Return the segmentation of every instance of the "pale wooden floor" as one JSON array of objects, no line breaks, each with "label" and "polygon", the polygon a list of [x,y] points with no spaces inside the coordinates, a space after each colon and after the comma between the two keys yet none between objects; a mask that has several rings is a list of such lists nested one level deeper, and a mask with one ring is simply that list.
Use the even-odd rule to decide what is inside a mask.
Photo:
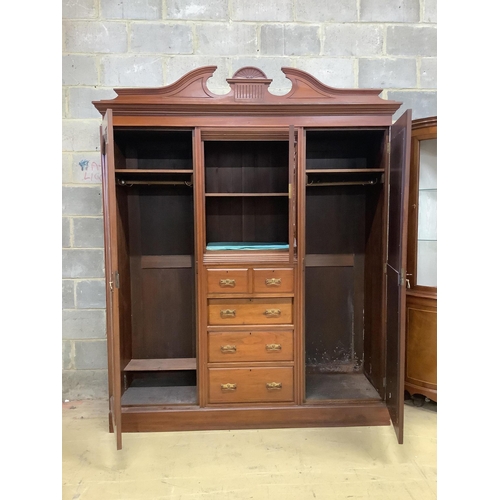
[{"label": "pale wooden floor", "polygon": [[63,500],[154,500],[167,499],[236,500],[240,499],[267,500],[349,499],[394,500],[424,500],[436,498],[436,411],[432,404],[421,408],[405,404],[405,445],[398,445],[392,427],[375,427],[187,432],[123,434],[123,451],[116,451],[113,435],[108,433],[107,401],[83,401],[63,403],[63,452],[62,456]]}]

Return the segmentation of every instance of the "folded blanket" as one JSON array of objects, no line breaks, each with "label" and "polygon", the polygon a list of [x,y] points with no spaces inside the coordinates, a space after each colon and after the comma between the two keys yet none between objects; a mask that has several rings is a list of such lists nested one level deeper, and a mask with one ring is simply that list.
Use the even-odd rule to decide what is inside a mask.
[{"label": "folded blanket", "polygon": [[277,250],[288,249],[289,245],[281,242],[269,243],[238,242],[219,242],[215,243],[211,243],[207,244],[207,250],[211,251],[218,250]]}]

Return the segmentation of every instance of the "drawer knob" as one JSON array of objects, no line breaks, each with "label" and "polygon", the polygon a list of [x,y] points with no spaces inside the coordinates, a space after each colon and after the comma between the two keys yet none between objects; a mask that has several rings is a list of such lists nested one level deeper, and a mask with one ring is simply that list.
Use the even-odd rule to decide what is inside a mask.
[{"label": "drawer knob", "polygon": [[268,317],[279,317],[281,314],[281,310],[279,309],[266,309],[264,313],[265,316]]},{"label": "drawer knob", "polygon": [[224,384],[221,384],[221,390],[224,391],[235,391],[237,387],[237,385],[232,383],[228,383]]},{"label": "drawer knob", "polygon": [[282,388],[282,383],[274,382],[269,382],[271,383],[266,383],[266,388],[269,390],[281,390]]},{"label": "drawer knob", "polygon": [[235,345],[224,345],[226,346],[221,346],[220,349],[222,353],[234,353],[238,350],[237,349]]},{"label": "drawer knob", "polygon": [[220,314],[221,318],[229,318],[233,317],[233,319],[236,315],[236,310],[232,309],[224,309],[220,311]]},{"label": "drawer knob", "polygon": [[233,279],[221,279],[219,282],[220,287],[235,287],[235,280]]},{"label": "drawer knob", "polygon": [[280,286],[281,284],[282,279],[280,278],[269,278],[271,279],[266,279],[265,282],[266,286]]},{"label": "drawer knob", "polygon": [[282,347],[281,344],[267,344],[266,346],[266,350],[269,351],[281,351]]}]

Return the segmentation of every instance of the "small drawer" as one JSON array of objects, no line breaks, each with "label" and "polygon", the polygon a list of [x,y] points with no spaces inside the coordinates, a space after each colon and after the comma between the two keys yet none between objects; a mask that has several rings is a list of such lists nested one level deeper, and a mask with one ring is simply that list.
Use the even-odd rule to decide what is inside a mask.
[{"label": "small drawer", "polygon": [[253,290],[255,293],[278,292],[284,292],[289,293],[294,291],[294,278],[293,269],[289,268],[279,269],[265,268],[255,268],[253,272]]},{"label": "small drawer", "polygon": [[235,368],[209,369],[209,403],[246,403],[269,402],[284,402],[293,400],[293,367],[288,367],[270,368]]},{"label": "small drawer", "polygon": [[208,325],[239,325],[280,324],[292,324],[292,298],[273,298],[271,299],[208,299]]},{"label": "small drawer", "polygon": [[209,362],[243,362],[266,361],[293,361],[293,331],[278,331],[274,332],[258,331],[252,332],[237,332],[233,333],[219,332],[210,332],[208,336],[208,342]]},{"label": "small drawer", "polygon": [[207,269],[207,281],[208,293],[246,293],[249,291],[248,282],[249,281],[248,274],[248,269]]}]

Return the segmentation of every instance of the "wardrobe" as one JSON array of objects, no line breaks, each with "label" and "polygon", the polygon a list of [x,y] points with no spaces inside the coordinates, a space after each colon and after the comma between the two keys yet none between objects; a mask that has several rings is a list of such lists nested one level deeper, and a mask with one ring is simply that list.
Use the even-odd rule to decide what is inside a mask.
[{"label": "wardrobe", "polygon": [[380,98],[381,89],[336,89],[323,84],[311,75],[296,68],[281,68],[292,85],[287,95],[275,95],[268,89],[272,81],[259,68],[243,67],[227,80],[231,90],[223,96],[212,93],[206,84],[216,69],[215,65],[195,69],[167,87],[116,89],[117,98],[93,102],[103,117],[101,129],[109,390],[109,425],[121,450],[123,433],[148,431],[394,425],[399,443],[403,438],[405,296],[408,178],[411,131],[411,111],[392,120],[402,103]]}]

